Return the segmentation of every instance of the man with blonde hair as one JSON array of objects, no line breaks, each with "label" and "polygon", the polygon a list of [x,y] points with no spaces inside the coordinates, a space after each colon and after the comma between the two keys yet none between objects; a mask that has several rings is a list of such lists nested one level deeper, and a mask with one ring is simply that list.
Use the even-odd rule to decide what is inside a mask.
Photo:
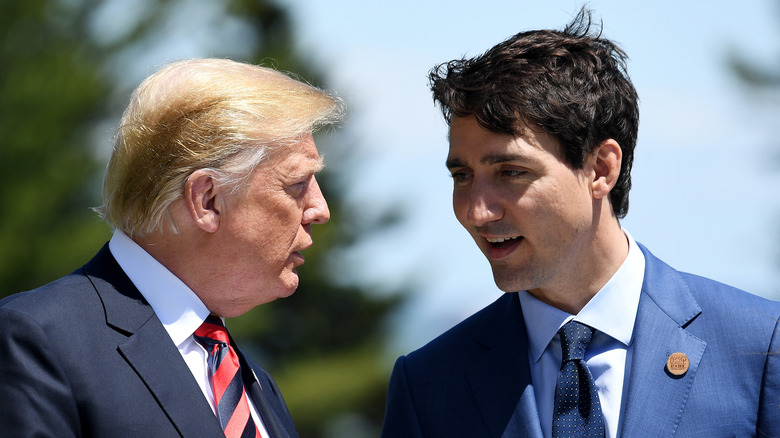
[{"label": "man with blonde hair", "polygon": [[296,268],[305,262],[300,252],[312,245],[311,225],[327,222],[330,213],[314,175],[324,166],[311,135],[316,128],[337,122],[344,112],[341,101],[328,93],[268,68],[226,60],[204,59],[171,63],[144,80],[134,93],[120,123],[104,183],[104,204],[97,210],[116,232],[92,260],[70,275],[35,290],[11,296],[0,303],[0,431],[11,436],[105,436],[109,437],[226,436],[297,437],[286,403],[271,377],[235,346],[224,328],[224,318],[241,315],[254,307],[292,294],[299,284]]}]

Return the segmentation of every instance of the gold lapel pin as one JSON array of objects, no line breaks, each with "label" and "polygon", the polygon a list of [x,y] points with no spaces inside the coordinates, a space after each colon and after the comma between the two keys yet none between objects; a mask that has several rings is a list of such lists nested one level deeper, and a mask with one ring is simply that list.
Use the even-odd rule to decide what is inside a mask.
[{"label": "gold lapel pin", "polygon": [[689,360],[687,356],[683,353],[679,352],[675,352],[669,356],[667,360],[666,367],[669,373],[675,376],[681,376],[685,374],[688,370],[689,366]]}]

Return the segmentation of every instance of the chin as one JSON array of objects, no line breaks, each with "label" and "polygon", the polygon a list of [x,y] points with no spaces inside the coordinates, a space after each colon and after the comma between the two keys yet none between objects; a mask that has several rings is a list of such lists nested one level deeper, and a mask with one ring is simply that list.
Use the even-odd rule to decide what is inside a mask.
[{"label": "chin", "polygon": [[260,305],[275,301],[276,299],[289,297],[296,291],[299,285],[299,278],[297,273],[293,270],[286,269],[276,276],[267,277],[259,283],[253,285],[254,289],[253,298],[261,301],[255,305]]},{"label": "chin", "polygon": [[507,293],[511,293],[518,292],[522,290],[526,290],[526,288],[522,286],[514,284],[505,284],[496,282],[496,284],[497,288],[503,292]]},{"label": "chin", "polygon": [[296,287],[288,289],[282,290],[278,295],[277,293],[277,298],[285,298],[290,296],[294,294],[297,289],[297,284]]},{"label": "chin", "polygon": [[518,275],[496,270],[494,268],[494,281],[498,289],[504,292],[516,292],[527,289],[529,285],[522,281],[517,280]]},{"label": "chin", "polygon": [[297,289],[299,285],[299,278],[297,274],[293,270],[292,276],[285,278],[281,279],[281,283],[279,288],[274,295],[277,298],[283,298],[291,296]]}]

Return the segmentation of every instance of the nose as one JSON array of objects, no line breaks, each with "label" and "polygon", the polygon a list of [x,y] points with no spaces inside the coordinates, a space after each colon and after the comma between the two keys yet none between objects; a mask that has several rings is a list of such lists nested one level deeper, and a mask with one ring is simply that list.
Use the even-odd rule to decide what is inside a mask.
[{"label": "nose", "polygon": [[495,187],[491,187],[487,184],[481,183],[475,180],[468,191],[465,201],[467,201],[465,218],[468,223],[473,226],[480,227],[489,222],[501,219],[503,212],[503,208],[499,202]]},{"label": "nose", "polygon": [[313,178],[309,187],[309,194],[306,207],[303,213],[303,224],[323,224],[329,221],[330,215],[329,208],[315,177]]}]

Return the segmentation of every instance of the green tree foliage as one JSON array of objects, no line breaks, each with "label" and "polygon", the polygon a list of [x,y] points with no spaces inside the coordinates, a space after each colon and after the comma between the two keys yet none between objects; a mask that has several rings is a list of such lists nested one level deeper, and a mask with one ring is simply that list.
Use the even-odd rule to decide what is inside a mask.
[{"label": "green tree foliage", "polygon": [[100,60],[81,33],[85,17],[84,12],[41,0],[5,1],[2,5],[0,24],[0,164],[0,293],[5,294],[34,286],[61,276],[83,263],[106,238],[108,230],[86,207],[95,203],[97,175],[100,165],[89,142],[89,128],[103,110],[102,99],[110,85],[100,75]]},{"label": "green tree foliage", "polygon": [[[197,0],[171,0],[128,2],[113,0],[0,0],[0,53],[0,173],[0,296],[31,288],[62,276],[86,262],[110,236],[110,230],[88,208],[100,204],[100,186],[109,140],[108,125],[115,125],[131,88],[157,65],[138,65],[153,61],[147,54],[169,47],[165,60],[194,56],[226,56],[290,71],[319,86],[325,85],[321,74],[294,51],[294,33],[288,12],[271,0],[233,0],[222,2],[200,2],[214,8],[206,38],[194,38],[204,29],[178,29],[176,18],[198,6]],[[285,396],[301,435],[307,437],[351,437],[376,436],[382,418],[388,367],[383,356],[384,318],[397,302],[339,283],[328,262],[335,250],[357,239],[345,224],[338,191],[330,176],[340,171],[338,160],[330,160],[321,182],[331,210],[331,222],[314,228],[315,246],[306,252],[307,263],[300,268],[301,286],[292,297],[264,305],[228,323],[238,342],[275,376]],[[329,136],[315,137],[326,155],[346,154]],[[177,45],[201,40],[198,54],[177,52]],[[118,14],[125,16],[121,26],[112,22]],[[228,29],[239,29],[240,41]],[[186,35],[181,42],[175,35]],[[135,77],[127,77],[140,68]]]}]

